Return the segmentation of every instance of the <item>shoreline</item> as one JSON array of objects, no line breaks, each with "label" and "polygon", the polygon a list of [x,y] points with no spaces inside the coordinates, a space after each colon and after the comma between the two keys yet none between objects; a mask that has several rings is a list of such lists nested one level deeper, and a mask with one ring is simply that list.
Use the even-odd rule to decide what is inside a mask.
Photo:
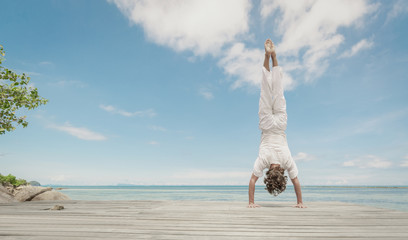
[{"label": "shoreline", "polygon": [[[148,186],[71,186],[61,190],[60,191],[68,196],[72,199],[81,200],[180,200],[225,201],[248,201],[247,186]],[[363,188],[355,186],[351,188],[346,187],[302,186],[303,202],[326,201],[338,201],[348,203],[363,204],[367,206],[372,206],[408,212],[408,188]],[[288,186],[287,190],[276,197],[272,196],[264,190],[264,186],[256,186],[255,197],[256,201],[273,201],[296,202],[293,186]]]},{"label": "shoreline", "polygon": [[[223,187],[248,187],[248,185],[61,185],[45,184],[41,186],[45,186],[43,187],[63,188],[64,189],[72,187],[170,187]],[[389,188],[404,189],[408,189],[408,186],[357,186],[359,185],[353,186],[337,186],[315,185],[302,185],[302,189],[303,187],[312,188],[346,188]],[[256,187],[261,187],[264,185],[256,185]],[[291,185],[287,186],[289,187],[293,186]]]}]

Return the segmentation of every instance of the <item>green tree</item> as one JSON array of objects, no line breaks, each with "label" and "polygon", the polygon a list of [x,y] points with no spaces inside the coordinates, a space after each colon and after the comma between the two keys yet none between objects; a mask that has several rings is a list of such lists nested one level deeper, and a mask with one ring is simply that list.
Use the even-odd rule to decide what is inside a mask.
[{"label": "green tree", "polygon": [[5,176],[1,174],[0,175],[0,184],[7,183],[9,183],[17,187],[21,185],[26,185],[27,183],[27,181],[23,179],[17,179],[14,175],[8,174],[10,175]]},{"label": "green tree", "polygon": [[26,116],[17,116],[16,111],[21,108],[25,108],[30,110],[48,102],[48,100],[39,96],[37,88],[28,86],[30,79],[25,73],[19,75],[11,70],[6,68],[1,65],[4,60],[5,52],[2,45],[0,45],[0,134],[5,134],[6,131],[11,131],[15,130],[15,125],[21,125],[25,128],[27,125]]}]

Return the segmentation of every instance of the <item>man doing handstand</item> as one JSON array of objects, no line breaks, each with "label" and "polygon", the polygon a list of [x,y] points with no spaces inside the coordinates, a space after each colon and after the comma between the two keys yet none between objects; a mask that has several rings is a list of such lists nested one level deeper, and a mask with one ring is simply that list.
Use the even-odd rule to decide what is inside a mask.
[{"label": "man doing handstand", "polygon": [[[292,157],[287,143],[285,130],[287,126],[286,102],[283,91],[282,78],[282,69],[278,65],[276,55],[272,41],[268,38],[265,43],[265,57],[262,71],[263,73],[259,106],[259,127],[262,131],[261,140],[258,157],[255,162],[253,172],[250,180],[248,193],[249,197],[249,203],[248,208],[261,207],[254,203],[255,184],[259,177],[263,177],[263,170],[268,168],[264,181],[267,191],[275,196],[286,190],[287,177],[283,175],[286,169],[294,187],[297,198],[297,204],[293,207],[302,208],[306,208],[303,204],[302,199],[300,183],[297,177],[298,171],[296,164]],[[271,71],[269,65],[271,57],[273,66]]]}]

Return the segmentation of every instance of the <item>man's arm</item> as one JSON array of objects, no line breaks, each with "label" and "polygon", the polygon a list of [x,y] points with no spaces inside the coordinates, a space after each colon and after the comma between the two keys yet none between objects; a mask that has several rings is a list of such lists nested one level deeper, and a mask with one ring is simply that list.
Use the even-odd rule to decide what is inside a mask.
[{"label": "man's arm", "polygon": [[255,184],[258,179],[258,177],[253,174],[252,175],[249,184],[248,194],[249,198],[249,202],[248,206],[249,208],[253,208],[260,207],[260,206],[254,203],[254,196],[255,188]]},{"label": "man's arm", "polygon": [[305,207],[307,206],[303,205],[302,198],[301,188],[300,183],[297,177],[293,178],[295,179],[291,179],[292,183],[293,183],[295,192],[297,197],[297,205],[296,205],[293,207],[300,208],[307,208]]}]

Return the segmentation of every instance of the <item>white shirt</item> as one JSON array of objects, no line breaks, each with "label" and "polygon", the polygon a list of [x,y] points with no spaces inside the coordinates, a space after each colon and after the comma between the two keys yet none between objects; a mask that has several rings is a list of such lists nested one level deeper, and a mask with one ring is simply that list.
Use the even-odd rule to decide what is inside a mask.
[{"label": "white shirt", "polygon": [[268,134],[262,133],[261,140],[258,157],[255,162],[253,170],[253,174],[258,177],[262,177],[264,169],[269,168],[271,164],[280,164],[280,167],[287,170],[290,179],[296,178],[298,174],[298,170],[296,164],[293,159],[290,152],[285,135],[277,134]]}]

